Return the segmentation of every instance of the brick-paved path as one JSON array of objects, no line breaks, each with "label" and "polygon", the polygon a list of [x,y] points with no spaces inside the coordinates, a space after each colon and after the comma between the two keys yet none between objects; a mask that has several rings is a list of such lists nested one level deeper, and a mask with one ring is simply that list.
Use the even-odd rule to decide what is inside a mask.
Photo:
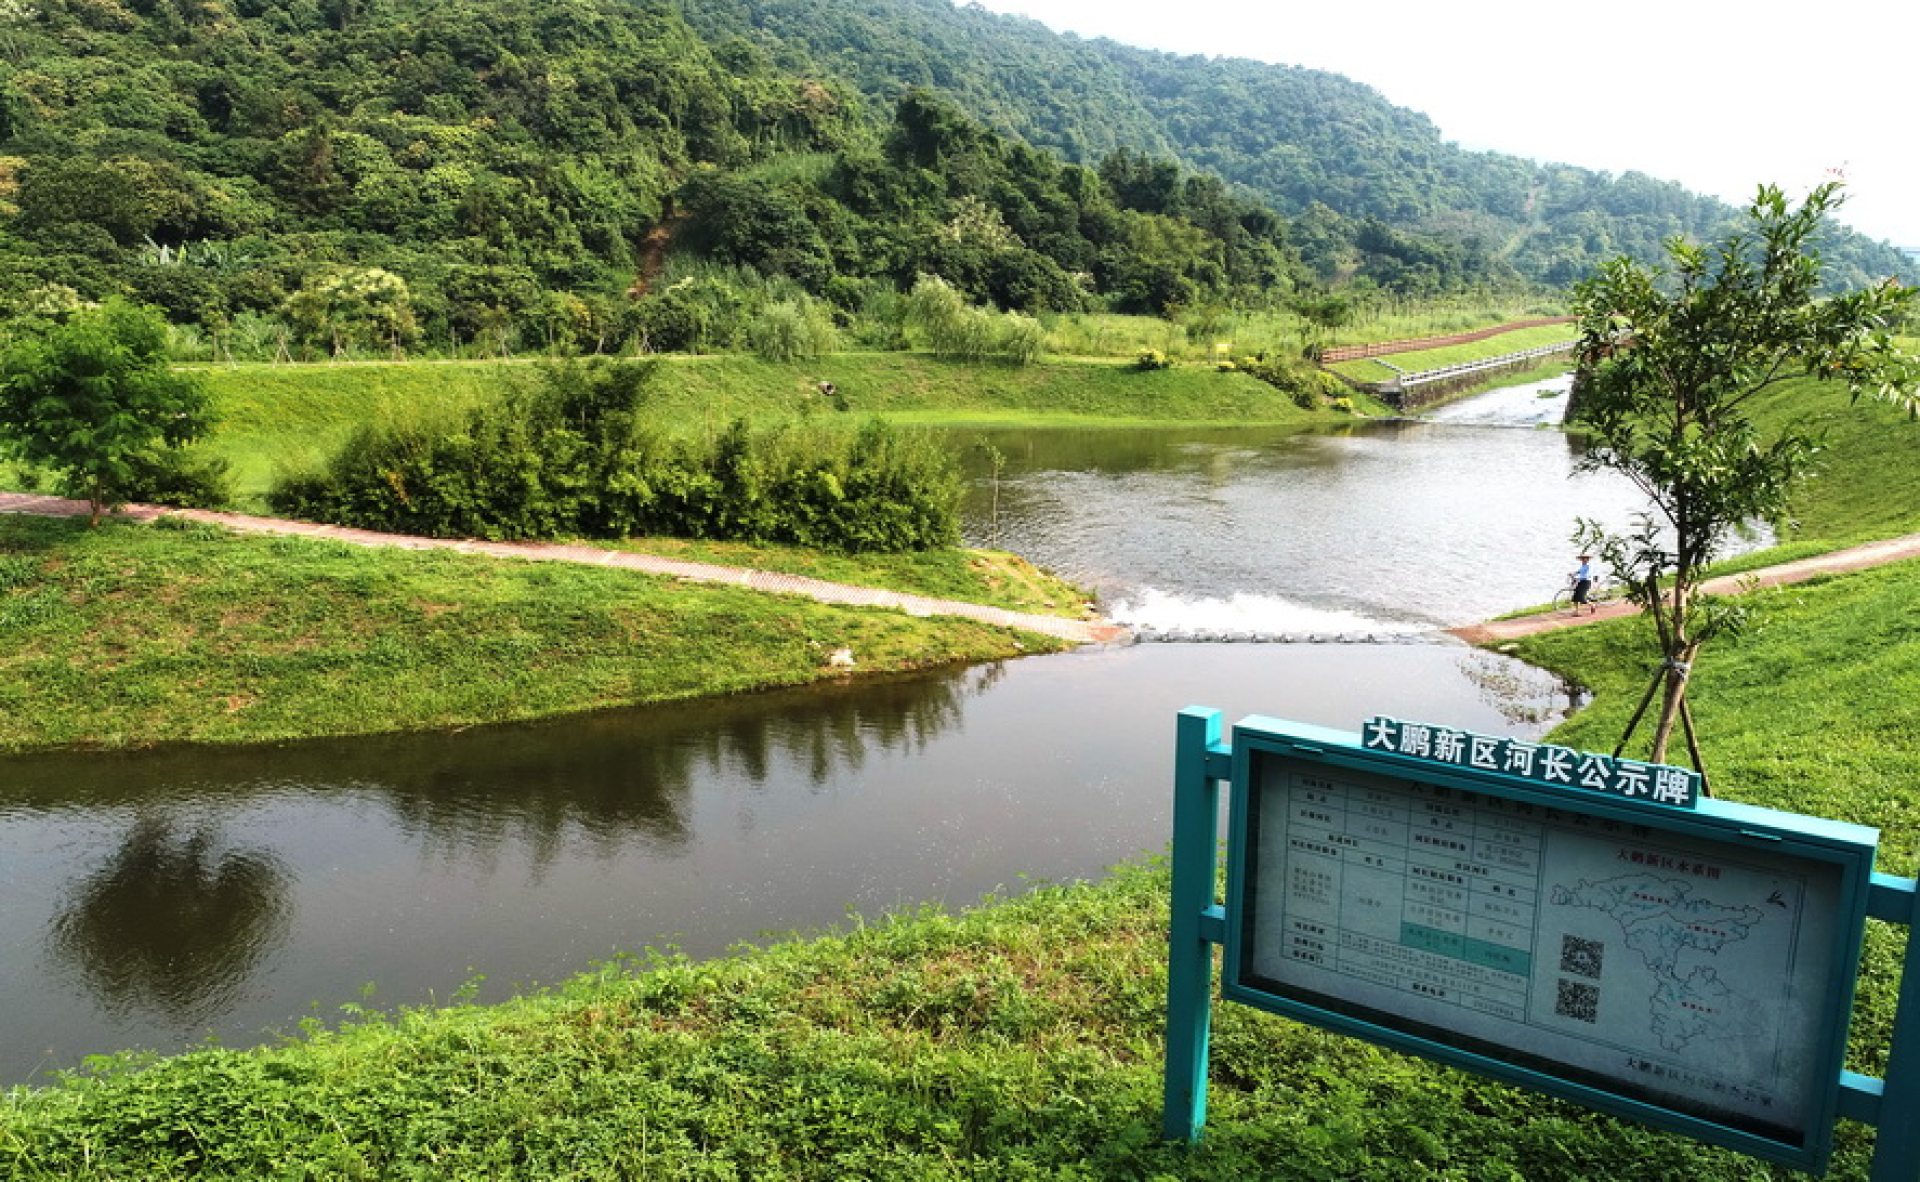
[{"label": "brick-paved path", "polygon": [[[147,522],[164,515],[210,523],[240,532],[320,538],[352,544],[418,550],[439,549],[504,558],[582,563],[703,582],[727,584],[765,592],[796,595],[831,604],[893,608],[917,616],[957,616],[1057,637],[1079,643],[1112,643],[1127,638],[1126,629],[1103,621],[1085,621],[830,582],[806,577],[660,557],[581,545],[534,542],[497,542],[429,538],[222,512],[130,504],[113,516]],[[67,517],[89,515],[86,501],[17,493],[0,493],[0,512]]]},{"label": "brick-paved path", "polygon": [[[1760,587],[1774,587],[1799,582],[1824,574],[1841,573],[1920,556],[1920,533],[1870,543],[1736,575],[1711,578],[1701,585],[1708,594],[1736,594],[1747,579],[1754,579]],[[1639,609],[1621,600],[1600,605],[1594,614],[1574,616],[1559,611],[1469,625],[1449,630],[1452,635],[1475,645],[1494,643],[1564,627],[1579,626],[1636,613]]]}]

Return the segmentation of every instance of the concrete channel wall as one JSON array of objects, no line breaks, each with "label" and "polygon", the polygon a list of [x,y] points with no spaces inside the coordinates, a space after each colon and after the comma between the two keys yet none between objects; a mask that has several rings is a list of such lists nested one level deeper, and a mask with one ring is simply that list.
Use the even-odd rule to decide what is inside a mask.
[{"label": "concrete channel wall", "polygon": [[1349,385],[1370,394],[1398,410],[1413,410],[1438,400],[1466,386],[1481,382],[1501,373],[1533,367],[1549,356],[1572,352],[1577,342],[1569,340],[1522,351],[1426,371],[1397,373],[1394,378],[1379,382],[1365,382],[1335,374]]}]

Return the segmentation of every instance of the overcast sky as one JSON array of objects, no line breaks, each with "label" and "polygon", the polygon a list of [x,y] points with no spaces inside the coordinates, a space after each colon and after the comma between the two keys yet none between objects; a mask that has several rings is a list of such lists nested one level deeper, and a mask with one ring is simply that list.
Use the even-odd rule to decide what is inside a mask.
[{"label": "overcast sky", "polygon": [[1054,29],[1172,52],[1241,57],[1337,72],[1374,87],[1392,103],[1426,113],[1445,138],[1463,146],[1618,173],[1634,169],[1743,206],[1761,182],[1776,183],[1795,197],[1837,169],[1845,176],[1849,197],[1839,219],[1876,238],[1920,249],[1920,0],[1832,0],[1810,5],[1774,0],[1605,0],[1599,4],[1473,0],[1453,4],[1401,0],[980,0],[990,10],[1027,15]]}]

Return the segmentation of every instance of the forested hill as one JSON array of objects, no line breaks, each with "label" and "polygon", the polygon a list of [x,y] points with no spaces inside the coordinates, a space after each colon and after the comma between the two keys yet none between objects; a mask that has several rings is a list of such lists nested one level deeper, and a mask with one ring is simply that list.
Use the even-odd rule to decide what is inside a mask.
[{"label": "forested hill", "polygon": [[[1670,235],[1714,238],[1735,211],[1726,204],[1636,172],[1619,176],[1457,148],[1424,115],[1394,106],[1369,87],[1327,72],[1234,59],[1178,56],[1054,33],[1037,22],[937,0],[681,0],[692,24],[711,35],[751,36],[788,61],[818,61],[877,97],[913,84],[951,95],[975,116],[1075,161],[1097,161],[1117,147],[1132,147],[1243,184],[1296,222],[1296,242],[1323,272],[1360,261],[1367,218],[1398,230],[1427,230],[1535,279],[1559,285],[1581,277],[1599,260],[1625,252],[1652,261]],[[1823,251],[1838,285],[1855,286],[1889,274],[1920,278],[1920,268],[1890,245],[1842,232]],[[1516,101],[1561,101],[1554,96],[1516,94]],[[1339,222],[1314,209],[1317,203],[1343,216]],[[1756,173],[1753,185],[1786,179]],[[1568,136],[1588,134],[1570,117]]]},{"label": "forested hill", "polygon": [[[756,323],[790,334],[832,323],[898,344],[898,295],[928,273],[970,299],[1022,311],[1098,309],[1151,313],[1312,299],[1319,285],[1357,282],[1408,295],[1577,278],[1593,260],[1625,249],[1646,253],[1669,231],[1703,233],[1724,210],[1668,186],[1458,152],[1423,119],[1342,78],[1244,63],[1179,59],[1051,35],[1038,25],[928,0],[36,0],[0,0],[0,316],[57,315],[77,301],[127,293],[223,340],[251,337],[250,352],[495,345],[702,348],[740,344]],[[1847,279],[1887,274],[1895,264],[1853,238],[1831,250]]]}]

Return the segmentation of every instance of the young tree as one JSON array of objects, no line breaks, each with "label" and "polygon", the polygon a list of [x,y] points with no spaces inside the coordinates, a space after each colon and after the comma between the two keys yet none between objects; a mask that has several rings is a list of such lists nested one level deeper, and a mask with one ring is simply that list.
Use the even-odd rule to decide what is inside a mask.
[{"label": "young tree", "polygon": [[15,341],[0,353],[0,450],[61,472],[89,500],[95,525],[103,511],[124,499],[130,482],[152,467],[162,448],[177,448],[199,437],[211,425],[208,398],[197,380],[170,371],[165,351],[166,324],[155,311],[114,298],[97,307],[77,311],[66,321]]},{"label": "young tree", "polygon": [[1827,299],[1819,295],[1821,267],[1815,246],[1825,216],[1841,202],[1838,183],[1819,186],[1795,209],[1773,186],[1762,186],[1739,228],[1716,248],[1670,241],[1671,271],[1650,270],[1624,257],[1606,263],[1574,293],[1580,329],[1574,419],[1593,439],[1580,467],[1618,471],[1644,492],[1654,506],[1635,531],[1618,535],[1584,520],[1577,536],[1623,575],[1656,629],[1662,664],[1615,751],[1623,749],[1657,691],[1665,687],[1650,758],[1663,762],[1677,719],[1685,728],[1693,764],[1705,774],[1686,701],[1687,677],[1703,643],[1740,623],[1736,606],[1697,593],[1703,568],[1743,522],[1782,518],[1789,493],[1816,447],[1807,434],[1791,428],[1766,438],[1748,415],[1753,396],[1783,380],[1805,374],[1842,381],[1854,399],[1870,394],[1919,412],[1920,364],[1895,346],[1888,330],[1917,292],[1891,282]]}]

